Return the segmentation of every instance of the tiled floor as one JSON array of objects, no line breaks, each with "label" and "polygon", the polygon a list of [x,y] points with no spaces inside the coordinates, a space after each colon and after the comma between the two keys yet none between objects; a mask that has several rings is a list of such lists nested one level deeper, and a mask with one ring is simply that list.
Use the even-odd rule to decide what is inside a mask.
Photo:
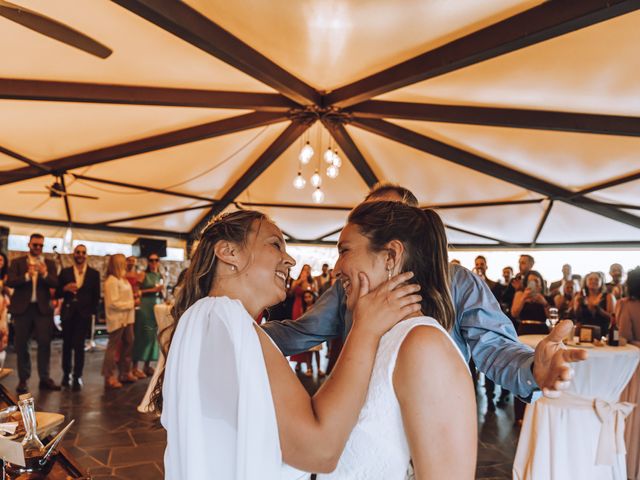
[{"label": "tiled floor", "polygon": [[[96,480],[121,479],[149,480],[162,478],[163,453],[166,439],[165,433],[154,416],[139,414],[135,408],[146,390],[148,380],[144,380],[115,391],[105,391],[100,373],[103,356],[103,351],[87,352],[84,378],[85,386],[82,392],[40,392],[37,387],[37,374],[32,377],[30,383],[38,409],[63,413],[67,420],[76,419],[75,424],[63,443]],[[513,426],[512,404],[505,410],[499,409],[495,412],[487,412],[484,396],[478,395],[479,442],[477,478],[483,479],[504,480],[511,478],[511,466],[515,451],[517,432]],[[60,360],[61,346],[58,340],[52,347],[51,369],[53,378],[58,382],[61,377]],[[317,388],[316,380],[301,376],[301,380],[310,392]],[[2,382],[9,388],[14,389],[17,383],[15,374]],[[9,353],[6,363],[7,367],[15,368],[16,354]],[[32,353],[35,371],[35,347]]]}]

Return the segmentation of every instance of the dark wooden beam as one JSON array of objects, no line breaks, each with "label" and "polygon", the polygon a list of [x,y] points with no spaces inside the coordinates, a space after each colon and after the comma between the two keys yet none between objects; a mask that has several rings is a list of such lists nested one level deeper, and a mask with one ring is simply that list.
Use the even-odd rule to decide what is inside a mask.
[{"label": "dark wooden beam", "polygon": [[534,204],[544,202],[544,197],[539,199],[516,200],[504,201],[469,202],[465,203],[437,204],[424,206],[421,208],[438,209],[436,210],[450,209],[471,208],[475,208],[499,206],[521,205],[526,204]]},{"label": "dark wooden beam", "polygon": [[540,220],[535,233],[532,241],[531,246],[535,247],[538,238],[545,224],[553,206],[554,201],[549,199],[549,203],[542,216]]},{"label": "dark wooden beam", "polygon": [[40,163],[30,159],[11,150],[4,147],[0,146],[0,152],[4,154],[30,166],[36,169],[42,170],[46,174],[52,173],[47,167]]},{"label": "dark wooden beam", "polygon": [[99,221],[98,225],[107,225],[126,222],[157,217],[162,216],[185,212],[189,211],[198,210],[211,207],[214,203],[206,203],[208,204],[197,206],[186,207],[165,211],[160,211],[148,214],[127,217],[121,218],[100,222]]},{"label": "dark wooden beam", "polygon": [[[269,112],[256,112],[220,120],[149,137],[112,146],[72,155],[49,161],[42,164],[48,171],[61,173],[71,169],[79,168],[131,156],[228,134],[280,122],[285,120],[281,113]],[[44,175],[46,171],[31,166],[5,171],[0,179],[0,186]]]},{"label": "dark wooden beam", "polygon": [[521,109],[430,104],[370,100],[352,107],[347,111],[357,117],[364,118],[391,118],[449,123],[560,131],[584,133],[629,136],[640,136],[640,118],[636,117]]},{"label": "dark wooden beam", "polygon": [[177,0],[112,0],[116,3],[187,42],[199,48],[276,90],[299,104],[311,104],[320,105],[321,95],[309,85],[294,76],[254,49],[237,38],[185,3]]},{"label": "dark wooden beam", "polygon": [[75,178],[81,180],[115,186],[121,187],[154,193],[156,193],[190,199],[211,202],[210,198],[193,195],[169,190],[150,187],[116,181],[97,178],[95,177],[71,173],[70,174]]},{"label": "dark wooden beam", "polygon": [[312,122],[294,120],[258,158],[244,174],[242,177],[235,182],[215,205],[194,227],[191,232],[191,236],[198,236],[209,220],[222,211],[236,199],[241,193],[281,155],[285,152],[294,141],[311,126]]},{"label": "dark wooden beam", "polygon": [[579,1],[555,1],[547,2],[465,36],[387,69],[355,82],[337,89],[325,96],[325,105],[347,107],[393,90],[466,67],[546,40],[620,16],[640,8],[640,0],[581,0]]},{"label": "dark wooden beam", "polygon": [[639,179],[640,179],[640,171],[619,178],[595,185],[591,187],[583,189],[575,193],[573,196],[583,196],[590,193],[601,190],[609,188],[626,183]]},{"label": "dark wooden beam", "polygon": [[169,106],[209,108],[242,109],[259,111],[285,112],[299,105],[279,94],[173,88],[69,82],[0,78],[0,99],[8,99],[63,102],[80,102],[114,104]]},{"label": "dark wooden beam", "polygon": [[[85,223],[73,222],[73,228],[85,229],[89,230],[98,231],[121,233],[143,236],[158,236],[168,238],[186,239],[189,233],[184,233],[172,231],[139,228],[119,227]],[[27,224],[62,227],[68,227],[69,223],[66,221],[29,217],[9,215],[0,213],[0,221]]]},{"label": "dark wooden beam", "polygon": [[310,204],[291,204],[269,203],[243,202],[238,201],[234,202],[237,206],[256,208],[264,207],[265,208],[273,208],[296,209],[332,211],[351,211],[354,207]]},{"label": "dark wooden beam", "polygon": [[351,163],[369,188],[373,187],[379,180],[362,154],[342,123],[331,121],[326,119],[322,119],[322,123],[336,141]]},{"label": "dark wooden beam", "polygon": [[358,127],[408,146],[493,177],[546,196],[635,227],[640,229],[640,218],[616,208],[604,205],[594,200],[584,197],[573,198],[574,192],[562,187],[506,166],[472,153],[436,140],[383,120],[373,119],[354,119],[353,124]]}]

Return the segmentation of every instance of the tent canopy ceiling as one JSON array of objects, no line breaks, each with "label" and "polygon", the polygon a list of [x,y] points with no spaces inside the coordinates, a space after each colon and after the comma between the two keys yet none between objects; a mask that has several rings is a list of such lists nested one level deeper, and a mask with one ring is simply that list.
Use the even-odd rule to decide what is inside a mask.
[{"label": "tent canopy ceiling", "polygon": [[[65,226],[122,234],[193,238],[214,214],[239,208],[256,208],[270,215],[293,242],[334,242],[349,212],[378,180],[395,182],[412,189],[423,206],[437,208],[446,224],[450,242],[459,247],[507,247],[591,245],[640,247],[640,82],[640,55],[640,3],[632,0],[567,2],[510,0],[384,3],[371,0],[313,0],[309,2],[196,0],[156,2],[149,0],[97,0],[93,2],[13,0],[17,4],[62,23],[107,46],[113,53],[103,59],[74,47],[64,38],[56,40],[0,16],[0,205],[0,221]],[[322,153],[330,146],[338,151],[343,162],[338,178],[328,178]],[[309,179],[316,169],[322,178],[325,202],[315,206]],[[301,165],[297,155],[307,140],[316,152],[309,165]],[[99,197],[50,196],[48,188],[57,181],[69,194]],[[308,181],[302,190],[291,185],[299,170]]]}]

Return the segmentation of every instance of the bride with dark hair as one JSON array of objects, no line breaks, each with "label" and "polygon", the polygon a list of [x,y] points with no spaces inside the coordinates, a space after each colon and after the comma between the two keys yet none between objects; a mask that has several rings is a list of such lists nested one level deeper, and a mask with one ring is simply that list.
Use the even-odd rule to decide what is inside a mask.
[{"label": "bride with dark hair", "polygon": [[395,324],[421,310],[419,285],[406,283],[413,274],[406,272],[375,283],[377,288],[370,290],[367,275],[359,274],[358,290],[353,290],[351,304],[354,310],[354,323],[333,373],[314,396],[310,397],[275,344],[252,319],[265,309],[285,299],[287,272],[296,263],[286,252],[282,232],[260,212],[238,211],[220,217],[206,227],[176,299],[172,314],[175,321],[168,330],[166,367],[159,377],[152,399],[157,410],[162,412],[161,421],[167,432],[167,447],[165,453],[165,477],[172,479],[195,479],[206,478],[247,480],[297,478],[309,475],[302,472],[329,472],[334,470],[364,403],[380,338]]}]

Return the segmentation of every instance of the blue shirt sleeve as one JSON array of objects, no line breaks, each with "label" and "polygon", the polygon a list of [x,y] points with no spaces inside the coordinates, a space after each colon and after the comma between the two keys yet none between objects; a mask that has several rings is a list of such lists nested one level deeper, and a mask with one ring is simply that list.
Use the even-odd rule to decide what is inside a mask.
[{"label": "blue shirt sleeve", "polygon": [[280,349],[286,356],[304,352],[316,345],[333,338],[345,335],[347,328],[345,320],[346,314],[346,308],[344,298],[344,293],[340,280],[331,286],[308,311],[295,321],[287,320],[266,322],[263,326],[264,331],[269,335]]},{"label": "blue shirt sleeve", "polygon": [[532,348],[519,342],[514,328],[510,320],[503,314],[497,301],[484,281],[463,267],[451,264],[452,295],[456,314],[456,321],[451,335],[467,359],[471,356],[479,370],[492,380],[523,399],[530,399],[537,387],[532,371],[534,352]]}]

